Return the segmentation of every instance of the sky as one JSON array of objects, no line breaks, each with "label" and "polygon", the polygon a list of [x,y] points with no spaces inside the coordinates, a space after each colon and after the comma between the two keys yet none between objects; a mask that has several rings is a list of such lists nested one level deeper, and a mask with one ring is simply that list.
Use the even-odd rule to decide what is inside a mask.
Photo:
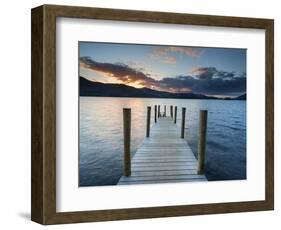
[{"label": "sky", "polygon": [[232,97],[241,95],[246,92],[246,49],[228,48],[195,47],[179,46],[128,44],[91,42],[79,42],[79,75],[88,79],[104,83],[109,83],[124,84],[138,88],[146,87],[151,89],[176,93],[194,93],[220,97]]}]

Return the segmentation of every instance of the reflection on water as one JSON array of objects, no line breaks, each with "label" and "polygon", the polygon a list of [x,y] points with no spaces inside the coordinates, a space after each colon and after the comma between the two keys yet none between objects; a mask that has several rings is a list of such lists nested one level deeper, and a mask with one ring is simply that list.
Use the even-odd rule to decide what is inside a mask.
[{"label": "reflection on water", "polygon": [[[197,155],[199,113],[201,109],[208,109],[208,124],[206,158],[206,175],[209,180],[221,180],[246,179],[246,101],[200,100],[176,99],[115,98],[91,97],[80,97],[80,143],[79,166],[79,186],[85,186],[108,185],[115,185],[118,181],[122,174],[123,160],[122,108],[128,107],[132,109],[132,138],[131,149],[133,155],[145,136],[146,114],[146,106],[161,105],[163,112],[163,106],[167,104],[167,114],[170,115],[170,105],[174,105],[178,106],[178,120],[181,120],[181,107],[186,107],[187,111],[186,118],[186,135],[187,141],[196,155]],[[152,118],[151,124],[153,124],[153,115]]]}]

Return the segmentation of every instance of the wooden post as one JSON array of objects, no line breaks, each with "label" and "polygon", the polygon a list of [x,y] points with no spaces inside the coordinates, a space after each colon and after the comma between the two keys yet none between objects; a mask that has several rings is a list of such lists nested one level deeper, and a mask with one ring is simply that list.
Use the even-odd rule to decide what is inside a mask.
[{"label": "wooden post", "polygon": [[172,119],[173,117],[173,106],[170,106],[170,115]]},{"label": "wooden post", "polygon": [[166,117],[166,104],[164,107],[164,117]]},{"label": "wooden post", "polygon": [[160,116],[160,105],[158,105],[158,119]]},{"label": "wooden post", "polygon": [[186,108],[182,108],[182,116],[181,131],[181,138],[184,138],[185,132],[185,120],[186,112]]},{"label": "wooden post", "polygon": [[154,108],[154,121],[156,124],[157,120],[157,105],[155,105]]},{"label": "wooden post", "polygon": [[175,111],[174,118],[174,122],[176,125],[177,117],[177,106],[175,106]]},{"label": "wooden post", "polygon": [[131,174],[131,162],[130,149],[131,131],[131,109],[129,108],[123,108],[123,126],[124,144],[124,176],[130,176]]},{"label": "wooden post", "polygon": [[149,137],[150,135],[150,127],[151,113],[151,108],[149,105],[147,108],[147,122],[146,133],[146,137]]},{"label": "wooden post", "polygon": [[198,174],[202,174],[204,173],[205,165],[205,159],[206,141],[207,125],[207,121],[208,111],[206,110],[200,110],[200,118],[199,131],[199,135],[198,154],[198,168],[197,170]]}]

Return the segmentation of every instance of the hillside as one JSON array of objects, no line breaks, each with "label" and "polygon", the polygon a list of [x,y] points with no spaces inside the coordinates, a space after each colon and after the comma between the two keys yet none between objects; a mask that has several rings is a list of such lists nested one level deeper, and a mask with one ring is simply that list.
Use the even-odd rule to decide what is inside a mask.
[{"label": "hillside", "polygon": [[[153,98],[168,98],[191,99],[220,99],[215,97],[207,96],[201,94],[187,93],[172,93],[161,91],[154,90],[147,88],[136,88],[122,84],[100,83],[101,82],[90,81],[80,76],[80,96],[85,96],[108,97],[130,97]],[[247,99],[246,98],[246,94],[245,94],[233,99],[243,100]]]}]

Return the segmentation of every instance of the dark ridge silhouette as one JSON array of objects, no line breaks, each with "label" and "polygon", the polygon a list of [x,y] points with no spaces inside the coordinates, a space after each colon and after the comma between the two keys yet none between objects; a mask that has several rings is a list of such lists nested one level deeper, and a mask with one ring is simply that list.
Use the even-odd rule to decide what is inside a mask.
[{"label": "dark ridge silhouette", "polygon": [[244,94],[239,96],[234,99],[238,100],[246,100],[246,97],[247,99],[246,93]]},{"label": "dark ridge silhouette", "polygon": [[[80,76],[80,96],[85,96],[108,97],[129,97],[152,98],[166,98],[189,99],[220,99],[215,97],[207,96],[201,94],[187,93],[173,93],[161,91],[154,90],[147,88],[136,88],[122,84],[102,83],[88,80]],[[241,95],[235,99],[241,100],[245,100],[246,99],[246,95]],[[242,99],[243,96],[245,97],[245,99]]]}]

